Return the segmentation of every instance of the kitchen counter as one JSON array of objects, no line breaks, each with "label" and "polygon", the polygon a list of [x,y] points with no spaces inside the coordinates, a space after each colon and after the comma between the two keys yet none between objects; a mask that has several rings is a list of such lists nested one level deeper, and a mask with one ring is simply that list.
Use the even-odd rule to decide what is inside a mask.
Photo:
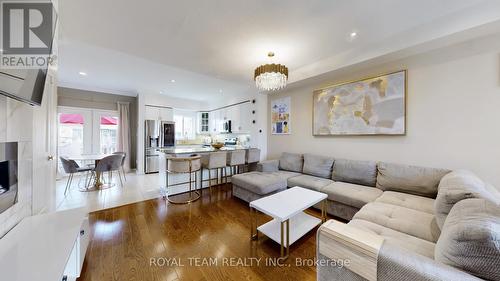
[{"label": "kitchen counter", "polygon": [[207,153],[221,151],[247,150],[250,147],[238,146],[234,146],[222,147],[222,148],[218,150],[210,146],[208,147],[202,147],[204,146],[196,147],[189,147],[175,146],[177,147],[167,148],[159,148],[158,150],[159,152],[163,152],[165,154],[188,154]]},{"label": "kitchen counter", "polygon": [[[167,194],[167,158],[170,156],[181,156],[179,157],[187,156],[191,154],[207,154],[212,152],[223,151],[248,150],[250,147],[238,146],[234,146],[222,147],[221,149],[217,150],[210,146],[205,147],[203,146],[190,146],[186,147],[180,146],[169,148],[158,148],[159,178],[160,192],[163,196]],[[172,185],[169,189],[169,193],[170,195],[184,192],[188,190],[188,185],[184,184],[180,185],[174,185],[189,180],[189,174],[169,174],[169,184]],[[197,189],[202,183],[204,188],[208,186],[208,182],[201,183],[201,178],[208,179],[208,170],[206,169],[203,171],[199,171],[196,173],[203,173],[202,177],[197,177],[196,182]]]}]

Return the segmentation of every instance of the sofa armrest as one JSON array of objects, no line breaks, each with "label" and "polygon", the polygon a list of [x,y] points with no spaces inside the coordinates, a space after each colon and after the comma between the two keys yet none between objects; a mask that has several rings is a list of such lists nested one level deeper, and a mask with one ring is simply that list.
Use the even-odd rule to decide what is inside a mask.
[{"label": "sofa armrest", "polygon": [[275,172],[279,170],[279,160],[269,160],[265,161],[262,161],[257,164],[257,171],[262,172]]},{"label": "sofa armrest", "polygon": [[382,246],[384,239],[382,237],[334,220],[329,220],[318,229],[318,254],[322,255],[334,261],[343,261],[345,268],[365,279],[370,280],[377,280],[377,263],[379,251]]},{"label": "sofa armrest", "polygon": [[482,280],[470,274],[439,262],[435,260],[404,249],[403,248],[385,243],[380,251],[378,261],[378,281],[401,280],[418,280],[441,281],[451,281],[455,280],[470,281],[477,281]]},{"label": "sofa armrest", "polygon": [[[318,280],[348,280],[352,281],[365,280],[376,280],[381,281],[406,280],[450,281],[454,280],[473,281],[483,280],[468,273],[438,262],[432,259],[393,245],[384,242],[384,238],[378,235],[330,219],[318,229],[317,245],[318,261]],[[343,265],[342,267],[333,267],[331,263],[325,263],[325,258]]]}]

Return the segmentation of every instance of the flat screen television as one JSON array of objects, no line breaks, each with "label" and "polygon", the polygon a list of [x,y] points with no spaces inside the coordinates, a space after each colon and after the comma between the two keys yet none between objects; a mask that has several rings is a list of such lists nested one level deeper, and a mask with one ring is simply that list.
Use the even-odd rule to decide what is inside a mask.
[{"label": "flat screen television", "polygon": [[8,142],[6,143],[0,143],[0,214],[18,202],[18,143],[14,142]]}]

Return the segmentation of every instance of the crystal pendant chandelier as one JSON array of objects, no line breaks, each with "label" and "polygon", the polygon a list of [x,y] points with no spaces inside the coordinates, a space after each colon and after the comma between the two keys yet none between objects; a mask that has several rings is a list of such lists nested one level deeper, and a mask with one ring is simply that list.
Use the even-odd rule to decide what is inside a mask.
[{"label": "crystal pendant chandelier", "polygon": [[[256,86],[259,90],[268,91],[273,91],[281,89],[285,87],[287,83],[288,77],[288,69],[285,65],[277,64],[267,64],[259,66],[255,69],[254,78]],[[272,58],[275,54],[272,52],[268,52],[268,57]]]}]

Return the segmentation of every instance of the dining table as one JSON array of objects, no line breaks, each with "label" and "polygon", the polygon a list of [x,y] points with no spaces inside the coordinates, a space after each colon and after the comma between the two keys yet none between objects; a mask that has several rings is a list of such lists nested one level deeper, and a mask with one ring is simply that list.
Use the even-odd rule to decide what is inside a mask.
[{"label": "dining table", "polygon": [[[78,161],[86,163],[90,162],[94,162],[95,167],[98,165],[99,161],[108,156],[112,154],[83,154],[81,155],[74,156],[72,157],[68,157],[68,159],[76,161]],[[82,192],[96,191],[112,187],[113,186],[109,183],[110,184],[105,184],[101,179],[101,172],[95,171],[95,175],[96,179],[92,185],[83,187],[85,188],[83,188],[78,189]]]}]

